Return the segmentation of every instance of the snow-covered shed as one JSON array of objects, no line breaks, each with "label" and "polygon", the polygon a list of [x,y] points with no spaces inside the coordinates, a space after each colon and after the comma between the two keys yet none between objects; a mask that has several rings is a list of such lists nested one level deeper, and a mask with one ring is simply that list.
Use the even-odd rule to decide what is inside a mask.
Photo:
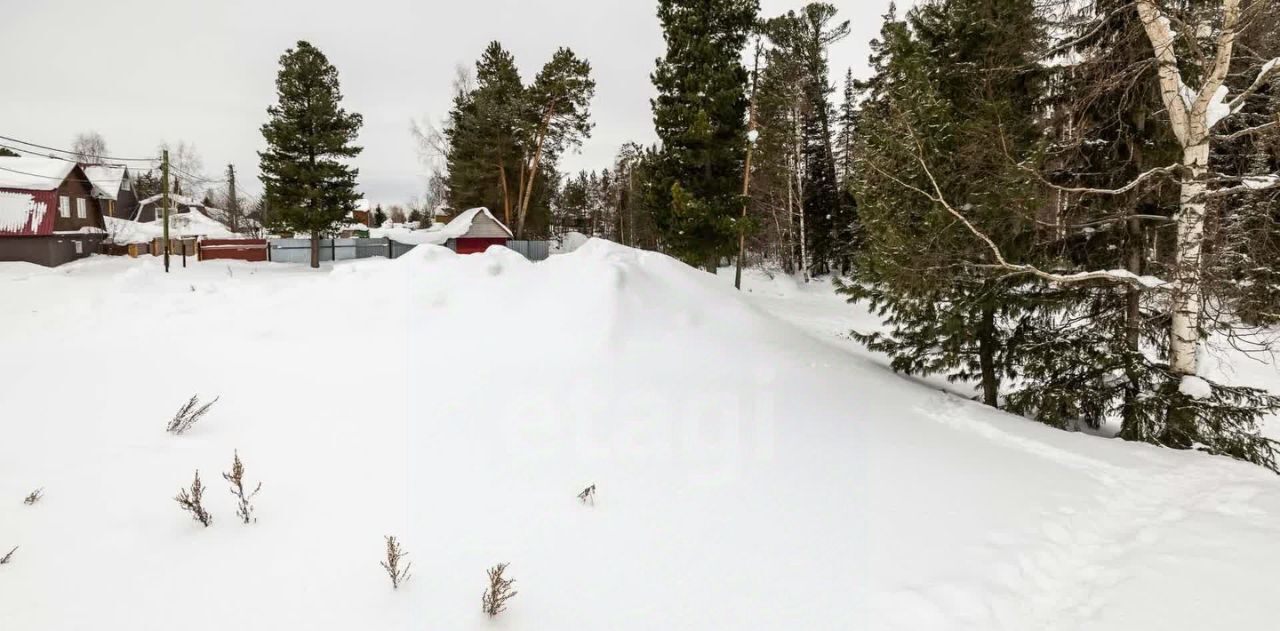
[{"label": "snow-covered shed", "polygon": [[446,244],[460,254],[482,253],[494,245],[505,245],[513,238],[513,234],[507,227],[494,217],[487,208],[476,208],[464,212],[449,223],[444,230],[451,235]]}]

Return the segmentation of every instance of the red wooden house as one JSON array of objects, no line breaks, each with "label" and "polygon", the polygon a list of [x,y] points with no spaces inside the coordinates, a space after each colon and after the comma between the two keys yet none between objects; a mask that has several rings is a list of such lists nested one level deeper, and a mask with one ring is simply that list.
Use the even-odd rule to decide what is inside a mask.
[{"label": "red wooden house", "polygon": [[447,246],[461,254],[483,253],[493,245],[505,246],[514,234],[485,208],[476,208],[463,212],[443,229],[454,234],[447,242]]},{"label": "red wooden house", "polygon": [[70,161],[33,157],[0,157],[0,261],[25,261],[47,266],[54,266],[89,255],[98,251],[105,232],[99,199],[95,196],[93,186],[81,167]]}]

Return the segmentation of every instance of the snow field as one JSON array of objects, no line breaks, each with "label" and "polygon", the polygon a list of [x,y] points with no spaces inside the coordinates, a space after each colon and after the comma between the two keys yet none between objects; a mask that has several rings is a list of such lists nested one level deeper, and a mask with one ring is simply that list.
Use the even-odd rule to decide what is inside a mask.
[{"label": "snow field", "polygon": [[[289,265],[206,261],[164,276],[155,260],[94,258],[55,270],[0,264],[0,411],[0,547],[21,546],[12,564],[0,568],[0,628],[11,629],[382,629],[1000,629],[1267,628],[1276,622],[1274,569],[1280,561],[1280,482],[1265,471],[1228,460],[1138,446],[1042,428],[896,376],[830,335],[860,316],[834,298],[752,274],[746,296],[671,259],[594,240],[536,266],[501,248],[467,258],[428,245],[394,261],[370,258],[313,271]],[[250,485],[262,481],[255,525],[240,525],[222,478],[238,448]],[[479,611],[487,567],[506,561],[519,593],[494,621]],[[204,530],[170,500],[199,467],[216,523]],[[196,393],[223,398],[188,435],[168,436],[163,427],[181,403]],[[379,566],[385,535],[396,535],[410,554],[414,577],[396,592]],[[598,488],[595,506],[583,506],[574,495],[593,482]],[[30,508],[19,500],[42,485],[46,498]]]}]

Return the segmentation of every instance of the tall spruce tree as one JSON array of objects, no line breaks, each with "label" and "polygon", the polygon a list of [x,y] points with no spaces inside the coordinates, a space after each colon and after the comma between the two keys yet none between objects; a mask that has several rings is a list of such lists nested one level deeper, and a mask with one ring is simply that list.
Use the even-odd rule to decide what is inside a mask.
[{"label": "tall spruce tree", "polygon": [[308,233],[311,240],[311,267],[319,268],[319,240],[343,222],[360,197],[356,190],[357,170],[343,161],[358,156],[362,149],[354,144],[363,119],[359,114],[346,112],[341,105],[342,98],[337,70],[320,51],[306,41],[301,41],[280,58],[280,68],[276,82],[278,103],[268,108],[270,119],[261,129],[268,149],[259,153],[261,178],[264,188],[263,202],[271,208],[270,218],[276,229]]},{"label": "tall spruce tree", "polygon": [[652,101],[655,126],[661,147],[651,199],[666,248],[689,263],[714,269],[721,258],[735,253],[742,178],[747,142],[748,73],[741,56],[756,22],[759,0],[659,0],[658,16],[666,39],[666,55],[658,61],[652,78],[659,95]]},{"label": "tall spruce tree", "polygon": [[1017,330],[1029,311],[1028,297],[1039,284],[1025,277],[1012,277],[981,266],[991,256],[986,247],[930,197],[935,183],[957,207],[965,208],[971,222],[1011,255],[1025,258],[1034,254],[1034,215],[1040,204],[1037,187],[1013,165],[993,138],[1004,135],[1015,152],[1029,153],[1038,143],[1037,121],[1044,83],[1028,62],[1043,45],[1033,0],[944,0],[912,9],[905,22],[887,14],[880,39],[873,44],[875,77],[863,86],[868,97],[859,117],[857,189],[865,245],[854,268],[852,281],[841,285],[850,300],[864,300],[887,319],[888,333],[857,336],[872,348],[890,354],[895,369],[910,374],[943,374],[952,380],[978,382],[984,403],[999,406],[1001,383],[1015,373],[1020,360]]}]

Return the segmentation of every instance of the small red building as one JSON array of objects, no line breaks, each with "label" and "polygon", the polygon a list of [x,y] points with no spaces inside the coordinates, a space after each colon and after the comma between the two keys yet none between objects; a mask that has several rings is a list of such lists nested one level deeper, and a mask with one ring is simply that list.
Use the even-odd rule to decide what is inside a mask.
[{"label": "small red building", "polygon": [[464,212],[450,222],[444,230],[452,231],[457,235],[448,240],[447,245],[459,254],[483,253],[490,247],[495,245],[504,246],[513,238],[513,234],[506,226],[496,219],[487,208],[476,208]]},{"label": "small red building", "polygon": [[0,157],[0,261],[24,261],[47,266],[56,266],[97,252],[106,232],[99,199],[95,196],[93,186],[82,168],[73,162],[49,158],[27,157]]}]

